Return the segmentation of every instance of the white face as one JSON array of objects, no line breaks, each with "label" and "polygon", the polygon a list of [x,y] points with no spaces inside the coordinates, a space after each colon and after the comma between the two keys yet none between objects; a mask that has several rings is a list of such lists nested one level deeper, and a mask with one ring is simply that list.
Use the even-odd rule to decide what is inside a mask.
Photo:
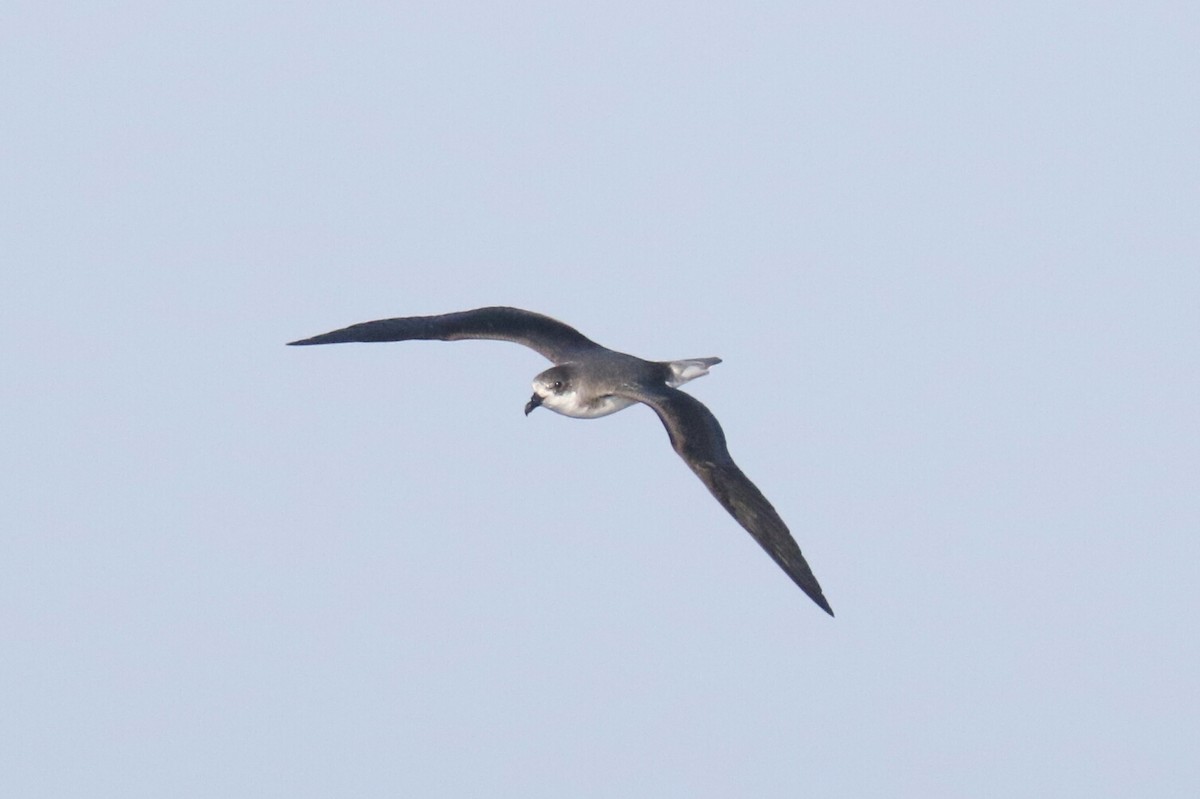
[{"label": "white face", "polygon": [[583,410],[578,403],[577,396],[574,391],[569,391],[559,394],[552,394],[544,397],[542,405],[546,408],[559,413],[570,416],[576,416]]},{"label": "white face", "polygon": [[539,377],[532,384],[533,391],[541,398],[543,407],[568,416],[576,415],[581,409],[578,402],[576,392],[560,380]]}]

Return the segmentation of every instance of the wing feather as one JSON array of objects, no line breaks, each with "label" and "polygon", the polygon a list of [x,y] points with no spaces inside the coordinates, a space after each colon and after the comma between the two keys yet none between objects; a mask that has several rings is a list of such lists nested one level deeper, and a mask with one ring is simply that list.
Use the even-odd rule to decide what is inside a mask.
[{"label": "wing feather", "polygon": [[488,307],[467,311],[431,316],[402,317],[365,322],[305,339],[289,342],[290,345],[313,345],[352,342],[380,342],[414,340],[433,340],[452,341],[468,339],[484,339],[508,341],[524,345],[557,364],[570,359],[574,353],[601,347],[573,328],[547,316],[511,307]]},{"label": "wing feather", "polygon": [[807,596],[832,616],[833,612],[799,547],[782,519],[762,493],[745,475],[730,456],[723,431],[714,415],[701,402],[685,392],[665,386],[651,391],[639,391],[635,397],[655,410],[666,429],[673,447],[719,502],[751,535]]}]

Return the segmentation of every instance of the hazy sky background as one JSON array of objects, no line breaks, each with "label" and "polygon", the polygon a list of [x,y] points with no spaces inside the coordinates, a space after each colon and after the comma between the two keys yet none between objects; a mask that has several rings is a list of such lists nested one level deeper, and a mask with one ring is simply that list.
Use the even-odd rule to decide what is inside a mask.
[{"label": "hazy sky background", "polygon": [[[0,333],[3,345],[0,536],[0,794],[13,797],[584,796],[1196,797],[1200,588],[1200,7],[1195,3],[107,3],[8,2],[0,13]],[[445,312],[492,304],[515,304],[562,318],[605,345],[657,359],[720,355],[726,362],[687,388],[722,420],[734,455],[788,521],[839,616],[831,620],[800,593],[675,456],[654,413],[639,407],[592,423],[521,411],[541,358],[494,341],[286,348],[283,342],[371,318]]]}]

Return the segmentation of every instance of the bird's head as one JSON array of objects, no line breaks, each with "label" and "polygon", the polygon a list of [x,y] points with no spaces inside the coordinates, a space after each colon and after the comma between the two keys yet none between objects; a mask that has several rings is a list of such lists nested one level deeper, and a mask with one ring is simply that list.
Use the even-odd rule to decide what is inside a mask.
[{"label": "bird's head", "polygon": [[551,368],[539,374],[532,383],[534,393],[524,409],[527,415],[540,406],[562,413],[564,409],[574,405],[574,397],[575,391],[568,368],[560,365]]}]

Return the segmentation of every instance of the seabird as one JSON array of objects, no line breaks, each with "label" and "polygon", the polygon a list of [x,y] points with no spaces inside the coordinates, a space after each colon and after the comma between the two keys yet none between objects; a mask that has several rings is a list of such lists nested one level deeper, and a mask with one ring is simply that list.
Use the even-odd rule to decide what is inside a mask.
[{"label": "seabird", "polygon": [[534,350],[556,365],[534,377],[533,394],[524,409],[526,416],[539,406],[573,418],[597,418],[614,413],[639,402],[653,409],[665,427],[672,446],[717,500],[753,537],[810,599],[832,616],[832,610],[794,538],[774,508],[731,458],[721,426],[706,406],[677,387],[704,374],[721,359],[713,357],[662,362],[646,360],[603,347],[562,322],[543,315],[512,307],[488,307],[462,312],[371,321],[288,343],[295,346],[353,342],[486,339],[515,342]]}]

